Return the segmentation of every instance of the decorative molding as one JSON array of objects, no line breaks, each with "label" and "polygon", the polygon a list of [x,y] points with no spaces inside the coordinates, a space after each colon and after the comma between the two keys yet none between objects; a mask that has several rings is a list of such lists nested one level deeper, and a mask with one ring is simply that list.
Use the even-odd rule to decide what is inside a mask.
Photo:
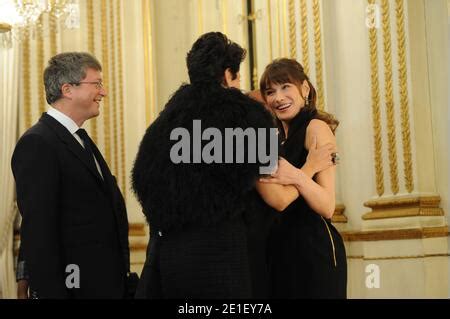
[{"label": "decorative molding", "polygon": [[348,221],[347,217],[344,215],[345,207],[343,204],[337,204],[335,208],[335,211],[332,217],[332,223],[347,223]]},{"label": "decorative molding", "polygon": [[147,248],[148,243],[148,239],[146,229],[146,224],[142,223],[130,223],[129,226],[129,246],[131,254],[136,253],[145,253]]},{"label": "decorative molding", "polygon": [[88,37],[87,39],[88,43],[88,49],[91,54],[95,54],[95,40],[94,42],[95,36],[95,32],[94,27],[95,29],[94,22],[94,11],[93,0],[86,0],[86,4],[87,8],[86,9],[87,19],[87,23],[88,31],[87,29]]},{"label": "decorative molding", "polygon": [[[36,62],[38,70],[38,75],[43,75],[45,66],[44,57],[44,31],[43,29],[38,33],[37,40],[37,62]],[[46,101],[45,96],[45,91],[41,81],[38,81],[38,108],[39,116],[45,112]],[[43,25],[43,15],[41,15],[39,19],[39,23]],[[39,80],[42,78],[38,76]]]},{"label": "decorative molding", "polygon": [[109,36],[109,42],[111,47],[112,45],[112,50],[109,50],[110,55],[111,55],[110,72],[110,101],[112,117],[112,150],[113,154],[112,159],[112,170],[117,178],[119,178],[119,161],[118,163],[119,153],[118,130],[117,125],[118,111],[119,107],[117,104],[117,87],[116,70],[117,62],[116,58],[117,44],[117,38],[116,36],[117,32],[116,28],[117,24],[114,18],[114,2],[117,2],[119,0],[109,1],[108,9],[109,13],[109,23],[108,28],[110,29]]},{"label": "decorative molding", "polygon": [[372,212],[367,213],[362,216],[362,220],[369,220],[391,218],[422,216],[444,216],[444,212],[439,206],[440,200],[440,196],[408,196],[406,197],[394,197],[382,199],[371,200],[364,203],[364,206],[371,208]]},{"label": "decorative molding", "polygon": [[228,2],[227,0],[223,0],[221,1],[222,19],[222,30],[224,34],[228,36]]},{"label": "decorative molding", "polygon": [[[376,28],[369,28],[370,61],[371,73],[371,87],[372,109],[372,114],[374,134],[374,158],[375,164],[376,186],[378,196],[384,195],[384,176],[382,160],[382,147],[381,126],[380,103],[378,72],[378,58],[377,35]],[[374,4],[376,0],[368,0],[368,4]]]},{"label": "decorative molding", "polygon": [[399,68],[398,72],[400,92],[401,121],[402,133],[402,137],[405,183],[406,190],[410,193],[414,190],[414,185],[412,167],[411,142],[409,117],[408,94],[407,71],[405,36],[404,19],[404,4],[403,0],[396,0],[396,21],[397,27],[398,49],[398,58]]},{"label": "decorative molding", "polygon": [[272,14],[271,1],[269,0],[267,0],[267,4],[268,20],[269,32],[268,30],[269,36],[269,50],[270,62],[272,62],[273,58],[273,53],[272,28]]},{"label": "decorative molding", "polygon": [[289,0],[289,29],[290,49],[290,56],[293,60],[297,58],[296,47],[297,43],[296,36],[296,29],[295,8],[295,4],[294,0]]},{"label": "decorative molding", "polygon": [[[251,79],[253,86],[254,89],[258,89],[259,85],[258,66],[258,56],[256,50],[257,52],[257,38],[255,33],[250,41],[252,41],[253,47],[254,48],[253,53],[253,59],[254,65],[252,73],[252,79]],[[254,30],[256,30],[256,25],[257,13],[252,13],[253,17],[254,16],[252,20],[250,20],[249,16],[248,18],[252,23]],[[255,10],[256,6],[255,5],[255,0],[251,0],[251,10]]]},{"label": "decorative molding", "polygon": [[147,247],[147,242],[137,241],[130,241],[130,246],[129,244],[130,252],[132,253],[138,251],[146,251]]},{"label": "decorative molding", "polygon": [[280,2],[282,1],[276,1],[276,12],[275,16],[276,32],[277,52],[276,56],[278,57],[282,55],[281,33],[280,22],[281,21],[280,16]]},{"label": "decorative molding", "polygon": [[[109,87],[110,83],[109,73],[110,71],[108,45],[107,39],[108,35],[107,24],[107,5],[106,0],[101,0],[101,30],[102,46],[101,44],[102,51],[103,73],[103,80]],[[103,103],[104,115],[104,126],[105,156],[105,160],[111,168],[111,152],[110,129],[110,112],[111,114],[109,99],[105,98]]]},{"label": "decorative molding", "polygon": [[[87,17],[87,28],[88,40],[87,38],[88,44],[88,50],[91,54],[95,55],[95,36],[94,15],[94,11],[93,0],[87,0],[86,4],[87,6],[87,11],[86,9]],[[90,120],[90,132],[91,137],[95,144],[97,144],[98,140],[97,133],[97,117],[95,117]]]},{"label": "decorative molding", "polygon": [[129,226],[129,236],[145,236],[146,234],[145,226],[147,226],[143,223],[130,223]]},{"label": "decorative molding", "polygon": [[448,226],[443,226],[439,227],[418,228],[402,229],[385,230],[367,231],[345,231],[340,233],[344,241],[350,242],[357,241],[371,241],[394,240],[403,240],[420,239],[431,238],[446,237],[449,235],[449,231]]},{"label": "decorative molding", "polygon": [[53,30],[51,31],[50,32],[50,55],[52,56],[56,55],[58,51],[57,44],[57,35],[56,28],[58,28],[58,23],[55,18],[52,14],[49,20],[50,30]]},{"label": "decorative molding", "polygon": [[308,26],[307,19],[308,21],[307,12],[307,7],[306,0],[300,0],[301,25],[302,50],[302,65],[306,74],[309,76],[309,49],[308,30]]},{"label": "decorative molding", "polygon": [[288,28],[287,30],[288,25],[287,10],[288,12],[287,4],[287,0],[279,0],[277,1],[282,2],[282,12],[281,10],[282,15],[282,19],[283,33],[282,31],[283,37],[283,51],[282,56],[286,57],[289,55],[288,50],[289,52],[288,45],[289,47],[288,34]]},{"label": "decorative molding", "polygon": [[419,259],[423,258],[444,257],[449,257],[450,255],[450,254],[442,253],[444,254],[428,254],[418,255],[400,256],[396,256],[376,257],[365,257],[361,255],[349,256],[347,256],[347,259],[360,259],[373,261],[374,260],[387,260],[408,259]]},{"label": "decorative molding", "polygon": [[146,124],[149,125],[153,119],[154,114],[155,116],[154,108],[156,107],[155,98],[154,94],[152,81],[153,77],[153,69],[152,32],[152,28],[151,11],[150,4],[149,0],[143,0],[142,3],[143,34],[144,52],[144,65],[145,99],[145,104],[147,107],[145,108]]},{"label": "decorative molding", "polygon": [[321,34],[321,30],[320,7],[319,0],[313,0],[313,10],[314,32],[314,40],[315,56],[316,78],[318,104],[317,106],[319,110],[324,110],[324,95],[323,72],[322,55]]},{"label": "decorative molding", "polygon": [[388,133],[389,162],[390,168],[390,174],[391,190],[395,196],[399,191],[398,175],[397,164],[396,137],[395,129],[394,106],[392,70],[392,61],[391,38],[390,19],[389,0],[382,0],[382,20],[383,36],[384,66],[385,88],[385,97],[387,121]]},{"label": "decorative molding", "polygon": [[0,33],[5,33],[11,31],[12,27],[10,24],[1,22],[0,25]]},{"label": "decorative molding", "polygon": [[126,163],[125,150],[124,115],[124,101],[123,96],[124,88],[123,83],[124,79],[123,72],[123,67],[122,60],[123,62],[122,39],[122,0],[117,0],[116,4],[117,4],[116,8],[118,35],[118,83],[119,87],[118,89],[119,97],[118,95],[119,115],[120,145],[121,143],[120,152],[121,168],[120,175],[121,189],[125,202],[127,197],[126,192],[127,192],[126,181]]},{"label": "decorative molding", "polygon": [[198,21],[198,36],[202,35],[204,32],[203,14],[203,0],[197,0],[197,5]]},{"label": "decorative molding", "polygon": [[30,40],[28,35],[26,35],[22,45],[22,78],[23,92],[23,96],[25,123],[25,130],[31,127],[32,120],[31,111],[31,76],[30,71],[31,67],[30,62]]}]

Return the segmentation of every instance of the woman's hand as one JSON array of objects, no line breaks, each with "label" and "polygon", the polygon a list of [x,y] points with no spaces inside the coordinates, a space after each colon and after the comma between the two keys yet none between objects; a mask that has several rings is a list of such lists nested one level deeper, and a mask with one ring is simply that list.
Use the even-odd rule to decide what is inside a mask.
[{"label": "woman's hand", "polygon": [[315,174],[335,165],[332,159],[332,154],[337,152],[335,144],[329,143],[317,148],[317,139],[314,135],[313,141],[310,147],[308,155],[305,163],[301,169],[310,177],[312,178]]},{"label": "woman's hand", "polygon": [[301,171],[286,160],[284,158],[280,158],[278,162],[278,167],[276,172],[269,177],[265,178],[261,178],[260,181],[264,183],[274,183],[284,185],[294,185],[298,183],[298,178],[300,177]]},{"label": "woman's hand", "polygon": [[309,152],[306,162],[300,170],[283,158],[279,158],[277,171],[269,177],[261,178],[260,181],[264,183],[275,183],[283,185],[294,185],[299,184],[299,178],[304,174],[310,178],[312,178],[315,174],[335,165],[332,159],[332,154],[336,152],[336,147],[333,143],[328,143],[320,147],[317,147],[316,137],[314,137]]}]

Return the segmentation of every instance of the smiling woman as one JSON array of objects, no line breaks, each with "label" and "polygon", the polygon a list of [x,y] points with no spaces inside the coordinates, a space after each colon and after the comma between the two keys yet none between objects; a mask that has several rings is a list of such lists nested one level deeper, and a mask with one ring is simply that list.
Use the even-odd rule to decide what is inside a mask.
[{"label": "smiling woman", "polygon": [[[346,298],[347,270],[345,248],[341,236],[330,222],[335,208],[335,168],[334,163],[320,171],[311,178],[301,169],[307,161],[309,151],[326,144],[337,145],[330,126],[334,130],[339,123],[331,115],[324,112],[318,112],[316,108],[316,92],[300,64],[292,59],[277,59],[267,66],[260,82],[260,89],[266,103],[276,116],[283,139],[282,154],[285,158],[280,161],[278,171],[269,179],[262,179],[257,187],[263,197],[268,191],[268,186],[273,188],[279,185],[293,185],[297,188],[298,196],[283,212],[279,217],[279,223],[275,226],[270,240],[271,278],[273,285],[272,295],[277,298]],[[266,201],[275,208],[276,202]],[[333,159],[328,155],[330,164]]]}]

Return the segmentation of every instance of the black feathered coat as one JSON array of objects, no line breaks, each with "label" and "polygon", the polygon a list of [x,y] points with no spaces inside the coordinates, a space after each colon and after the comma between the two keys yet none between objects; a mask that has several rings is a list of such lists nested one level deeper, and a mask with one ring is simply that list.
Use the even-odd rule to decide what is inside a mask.
[{"label": "black feathered coat", "polygon": [[[202,163],[194,164],[174,164],[170,158],[170,150],[177,141],[170,141],[170,135],[173,129],[180,127],[186,128],[192,134],[193,120],[201,120],[202,130],[212,126],[224,133],[226,128],[273,128],[272,118],[262,105],[235,89],[227,89],[217,86],[183,85],[171,98],[159,116],[147,130],[141,143],[132,172],[132,181],[134,190],[150,225],[152,233],[145,266],[142,275],[138,297],[163,298],[244,298],[252,296],[250,280],[247,244],[247,226],[244,219],[248,200],[252,195],[261,163],[245,164]],[[246,145],[246,149],[255,145]]]}]

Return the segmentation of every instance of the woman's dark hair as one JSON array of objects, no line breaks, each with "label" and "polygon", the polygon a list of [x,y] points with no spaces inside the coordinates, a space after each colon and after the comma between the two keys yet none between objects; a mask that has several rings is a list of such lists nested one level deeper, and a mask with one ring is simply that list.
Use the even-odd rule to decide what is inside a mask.
[{"label": "woman's dark hair", "polygon": [[224,81],[224,74],[226,69],[230,69],[234,80],[239,70],[241,62],[245,59],[246,51],[237,44],[231,41],[223,34],[219,32],[211,32],[203,35],[194,43],[186,58],[189,77],[191,84],[208,84],[215,83],[221,85]]},{"label": "woman's dark hair", "polygon": [[305,73],[301,64],[294,59],[281,58],[275,60],[266,67],[260,81],[260,88],[261,94],[265,102],[267,102],[266,97],[266,92],[270,87],[271,84],[275,84],[292,83],[296,85],[300,93],[302,92],[301,87],[302,83],[306,80],[310,88],[309,95],[306,97],[302,97],[309,103],[303,107],[301,111],[309,111],[317,114],[313,117],[327,123],[332,131],[334,133],[339,123],[332,114],[316,109],[317,95],[316,90]]}]

